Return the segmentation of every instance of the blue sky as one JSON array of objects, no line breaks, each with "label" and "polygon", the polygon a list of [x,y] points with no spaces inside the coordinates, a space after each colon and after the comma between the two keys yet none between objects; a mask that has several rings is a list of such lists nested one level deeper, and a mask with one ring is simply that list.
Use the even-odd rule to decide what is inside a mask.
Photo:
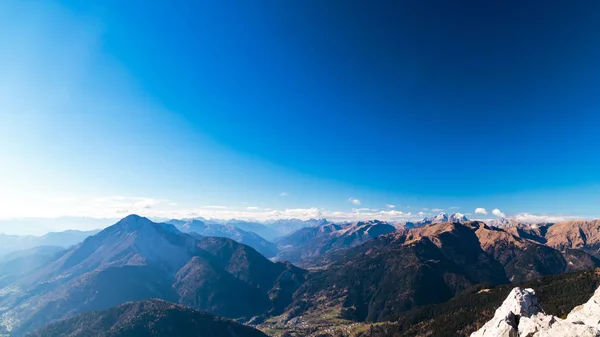
[{"label": "blue sky", "polygon": [[[600,201],[599,87],[600,83],[600,2],[499,1],[495,2],[399,1],[349,1],[342,6],[338,1],[153,1],[4,1],[0,3],[0,159],[0,217],[63,216],[117,217],[129,212],[168,217],[196,215],[251,218],[308,217],[413,219],[440,210],[472,213],[472,217],[492,217],[493,208],[509,216],[521,213],[559,217],[598,217]],[[488,214],[474,214],[476,208],[485,208]]]}]

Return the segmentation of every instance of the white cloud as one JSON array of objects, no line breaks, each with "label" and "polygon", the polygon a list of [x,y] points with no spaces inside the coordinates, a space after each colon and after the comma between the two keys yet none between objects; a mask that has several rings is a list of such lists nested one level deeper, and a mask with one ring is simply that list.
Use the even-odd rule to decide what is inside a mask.
[{"label": "white cloud", "polygon": [[361,203],[362,202],[358,199],[351,197],[347,200],[350,202],[355,205],[360,205]]},{"label": "white cloud", "polygon": [[440,212],[444,211],[444,209],[438,208],[433,208],[432,211],[435,212]]},{"label": "white cloud", "polygon": [[391,204],[386,204],[386,207],[392,209],[396,207],[395,205]]},{"label": "white cloud", "polygon": [[422,211],[429,211],[429,208],[422,208]]},{"label": "white cloud", "polygon": [[572,216],[552,215],[536,215],[529,213],[520,213],[511,218],[520,222],[529,223],[553,223],[570,220],[575,219],[581,219],[581,217]]},{"label": "white cloud", "polygon": [[451,210],[459,209],[461,208],[457,206],[453,206],[448,208]]},{"label": "white cloud", "polygon": [[497,208],[492,211],[492,214],[498,217],[505,218],[506,218],[506,215],[498,209]]},{"label": "white cloud", "polygon": [[216,209],[214,210],[221,209],[227,209],[227,207],[226,206],[214,205],[210,205],[208,206],[202,206],[202,208],[207,209]]},{"label": "white cloud", "polygon": [[279,194],[281,197],[285,197],[290,195],[286,192],[282,192]]},{"label": "white cloud", "polygon": [[248,206],[250,207],[247,207],[244,209],[252,211],[258,210],[261,208],[253,206]]},{"label": "white cloud", "polygon": [[423,216],[426,214],[422,211],[418,213],[418,215]]},{"label": "white cloud", "polygon": [[484,208],[476,208],[475,210],[475,214],[479,214],[486,215],[488,214],[487,210]]},{"label": "white cloud", "polygon": [[379,211],[378,209],[364,208],[353,208],[352,211],[355,212],[375,212]]}]

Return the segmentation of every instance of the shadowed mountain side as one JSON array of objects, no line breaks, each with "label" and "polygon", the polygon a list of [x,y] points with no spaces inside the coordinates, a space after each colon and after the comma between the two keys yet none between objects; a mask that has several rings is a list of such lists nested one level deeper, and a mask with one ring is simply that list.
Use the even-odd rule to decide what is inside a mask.
[{"label": "shadowed mountain side", "polygon": [[267,337],[262,332],[227,319],[219,318],[202,311],[156,299],[123,304],[105,310],[88,312],[50,324],[33,333],[29,334],[28,337],[165,337]]}]

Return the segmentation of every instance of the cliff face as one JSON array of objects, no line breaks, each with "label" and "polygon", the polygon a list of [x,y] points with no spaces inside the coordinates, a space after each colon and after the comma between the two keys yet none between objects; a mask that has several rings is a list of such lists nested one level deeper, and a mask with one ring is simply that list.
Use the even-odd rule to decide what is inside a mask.
[{"label": "cliff face", "polygon": [[472,334],[471,337],[541,337],[562,336],[569,337],[600,336],[600,288],[598,288],[592,297],[585,303],[575,308],[563,319],[550,315],[545,314],[539,305],[534,289],[514,288],[503,303],[496,311],[494,317],[480,329]]}]

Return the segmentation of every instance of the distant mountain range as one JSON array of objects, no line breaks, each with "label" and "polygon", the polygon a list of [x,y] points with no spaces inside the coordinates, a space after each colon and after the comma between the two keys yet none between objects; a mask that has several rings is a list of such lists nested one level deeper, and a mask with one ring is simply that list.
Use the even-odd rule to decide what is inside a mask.
[{"label": "distant mountain range", "polygon": [[420,226],[431,224],[444,223],[448,222],[453,223],[462,223],[468,221],[467,217],[464,214],[456,212],[449,215],[444,212],[439,213],[439,214],[432,217],[426,217],[422,220],[416,223]]},{"label": "distant mountain range", "polygon": [[286,219],[281,219],[262,222],[257,222],[232,219],[228,220],[214,219],[209,219],[198,218],[194,220],[198,220],[203,221],[206,225],[215,224],[233,226],[242,230],[255,233],[268,240],[273,240],[292,233],[300,229],[307,227],[314,227],[323,225],[331,223],[325,219],[315,219],[303,220],[294,218]]},{"label": "distant mountain range", "polygon": [[253,248],[266,257],[270,258],[275,257],[278,251],[277,245],[265,239],[253,232],[249,231],[245,231],[233,225],[220,224],[212,222],[206,222],[199,220],[186,220],[188,221],[174,219],[164,222],[166,223],[174,225],[181,231],[185,233],[196,233],[202,236],[226,237],[247,245]]},{"label": "distant mountain range", "polygon": [[251,232],[255,233],[264,238],[268,240],[272,240],[282,235],[283,234],[274,229],[262,223],[242,220],[221,220],[213,219],[209,220],[203,219],[198,219],[208,224],[212,224],[229,225],[238,228],[247,232]]},{"label": "distant mountain range", "polygon": [[51,232],[41,236],[33,236],[29,235],[25,236],[0,234],[0,256],[16,251],[29,249],[40,246],[52,246],[66,248],[79,243],[89,236],[93,235],[99,232],[100,230],[85,231],[71,230],[59,232]]},{"label": "distant mountain range", "polygon": [[284,236],[292,233],[303,228],[312,227],[316,227],[326,225],[330,223],[327,219],[314,219],[304,220],[292,218],[290,219],[282,219],[266,222],[266,225],[275,230],[279,233],[279,236]]},{"label": "distant mountain range", "polygon": [[354,247],[361,244],[380,235],[396,231],[394,226],[386,222],[375,220],[344,224],[334,224],[325,222],[321,225],[314,227],[305,227],[293,233],[276,240],[279,245],[280,252],[278,256],[279,260],[287,260],[292,262],[310,265],[314,263],[308,262],[308,260],[314,259],[322,255],[336,250]]},{"label": "distant mountain range", "polygon": [[156,299],[150,299],[137,302],[131,302],[100,311],[92,311],[50,324],[27,336],[30,337],[181,337],[195,337],[199,336],[220,337],[268,337],[263,333],[250,327],[229,320],[216,317],[207,313],[183,306]]}]

